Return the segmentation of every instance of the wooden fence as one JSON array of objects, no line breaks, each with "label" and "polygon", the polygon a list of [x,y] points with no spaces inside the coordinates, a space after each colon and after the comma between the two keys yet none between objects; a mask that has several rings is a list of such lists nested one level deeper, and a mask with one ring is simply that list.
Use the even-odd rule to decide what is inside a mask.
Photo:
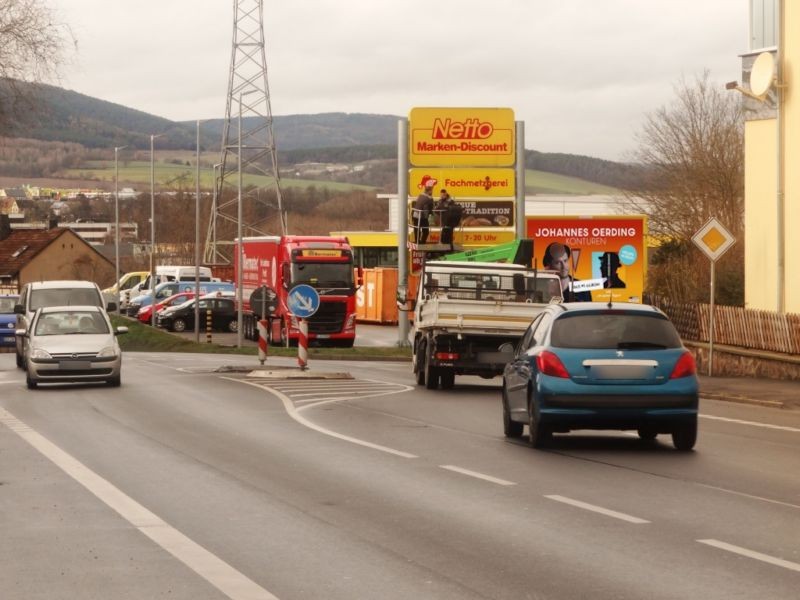
[{"label": "wooden fence", "polygon": [[[714,311],[714,343],[753,349],[789,354],[800,354],[800,314],[781,314],[774,312],[749,309],[738,307],[716,305]],[[650,297],[650,302],[661,309],[669,316],[684,339],[702,342],[710,342],[710,304],[682,303],[659,297]]]}]

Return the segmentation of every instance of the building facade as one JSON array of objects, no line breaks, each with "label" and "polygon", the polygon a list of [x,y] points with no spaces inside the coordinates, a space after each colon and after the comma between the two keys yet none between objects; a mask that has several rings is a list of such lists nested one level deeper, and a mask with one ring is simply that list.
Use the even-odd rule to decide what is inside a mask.
[{"label": "building facade", "polygon": [[743,95],[745,122],[745,305],[749,308],[782,312],[800,313],[800,238],[794,227],[800,223],[800,129],[800,90],[795,89],[800,78],[800,3],[793,0],[750,0],[750,49],[742,58],[742,79],[751,90],[757,89],[751,77],[755,60],[763,52],[771,53],[775,67],[775,81],[762,100]]}]

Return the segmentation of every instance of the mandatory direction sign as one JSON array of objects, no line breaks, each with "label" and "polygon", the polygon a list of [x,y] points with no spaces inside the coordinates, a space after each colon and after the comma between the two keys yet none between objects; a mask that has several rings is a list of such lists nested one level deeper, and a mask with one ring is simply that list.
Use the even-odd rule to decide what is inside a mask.
[{"label": "mandatory direction sign", "polygon": [[290,290],[287,303],[288,307],[292,314],[300,318],[307,318],[315,314],[319,307],[320,301],[319,294],[316,289],[309,285],[305,284],[300,284],[295,286]]}]

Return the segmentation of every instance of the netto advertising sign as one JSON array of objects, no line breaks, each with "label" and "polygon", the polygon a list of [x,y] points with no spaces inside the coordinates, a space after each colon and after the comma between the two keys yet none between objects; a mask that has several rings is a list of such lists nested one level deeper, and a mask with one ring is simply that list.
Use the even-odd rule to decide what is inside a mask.
[{"label": "netto advertising sign", "polygon": [[646,226],[646,216],[630,216],[562,217],[526,217],[526,236],[534,240],[534,257],[539,268],[548,268],[548,260],[554,248],[568,255],[569,275],[575,279],[575,290],[590,291],[593,301],[641,302],[647,265],[645,244]]},{"label": "netto advertising sign", "polygon": [[513,109],[508,108],[412,108],[409,117],[409,162],[416,166],[475,166],[506,167],[513,166],[515,159],[515,125]]},{"label": "netto advertising sign", "polygon": [[438,190],[445,189],[454,199],[467,198],[488,198],[515,197],[515,171],[510,168],[454,168],[450,169],[440,168],[411,168],[409,172],[409,193],[415,195],[422,191],[425,182],[435,179],[434,196],[438,196]]}]

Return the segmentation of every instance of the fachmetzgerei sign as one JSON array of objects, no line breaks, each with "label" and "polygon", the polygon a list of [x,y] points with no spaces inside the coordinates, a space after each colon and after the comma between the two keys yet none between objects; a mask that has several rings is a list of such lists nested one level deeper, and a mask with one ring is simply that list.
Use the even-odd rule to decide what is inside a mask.
[{"label": "fachmetzgerei sign", "polygon": [[514,197],[516,192],[514,168],[437,168],[427,167],[409,169],[409,194],[415,196],[422,191],[426,183],[435,181],[434,190],[437,199],[439,190],[444,189],[454,198],[489,198]]},{"label": "fachmetzgerei sign", "polygon": [[513,166],[515,161],[515,130],[514,111],[509,108],[418,108],[411,109],[409,117],[409,162],[415,166],[465,166],[506,167]]}]

